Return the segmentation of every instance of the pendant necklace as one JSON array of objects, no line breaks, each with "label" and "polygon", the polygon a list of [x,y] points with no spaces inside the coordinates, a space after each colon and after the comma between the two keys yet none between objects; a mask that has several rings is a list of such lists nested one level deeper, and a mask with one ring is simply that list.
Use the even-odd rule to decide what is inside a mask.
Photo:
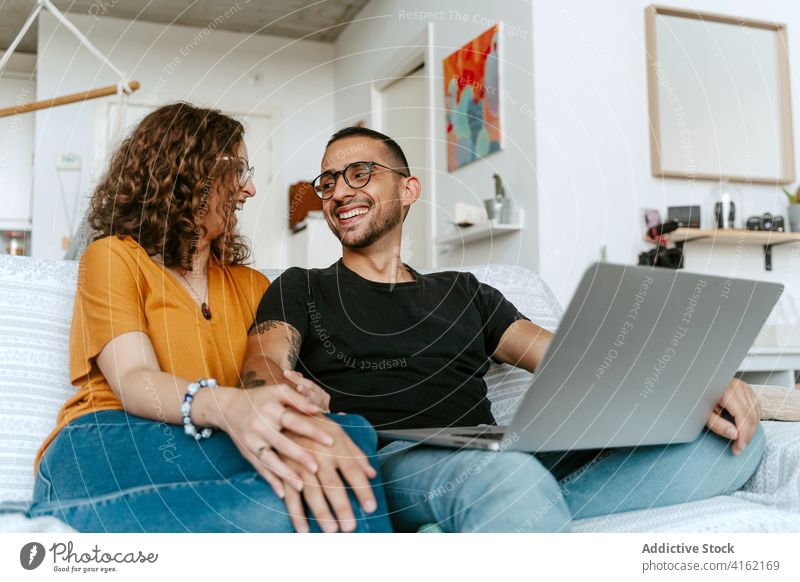
[{"label": "pendant necklace", "polygon": [[201,312],[203,316],[206,320],[210,320],[212,316],[210,309],[207,302],[208,292],[208,281],[206,288],[205,300],[201,299],[191,284],[182,272],[180,274],[191,290],[194,295],[201,304]]}]

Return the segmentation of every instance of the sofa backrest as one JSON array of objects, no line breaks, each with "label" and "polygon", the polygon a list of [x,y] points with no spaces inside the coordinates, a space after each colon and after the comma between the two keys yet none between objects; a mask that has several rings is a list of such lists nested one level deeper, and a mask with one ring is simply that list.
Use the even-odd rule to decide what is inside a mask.
[{"label": "sofa backrest", "polygon": [[57,412],[75,390],[69,383],[69,333],[78,266],[75,262],[15,257],[0,254],[0,501],[30,499],[33,488],[33,463],[36,451],[54,426]]},{"label": "sofa backrest", "polygon": [[[30,499],[33,488],[33,461],[40,444],[53,428],[58,410],[76,390],[69,383],[69,331],[78,273],[78,262],[0,255],[0,501]],[[552,292],[532,271],[519,266],[492,265],[457,269],[473,272],[479,280],[497,288],[528,317],[546,329],[554,330],[561,316],[561,310]],[[508,421],[520,397],[529,386],[532,376],[528,373],[510,366],[493,364],[486,378],[493,412],[500,425]],[[280,274],[280,270],[264,270],[271,281]]]}]

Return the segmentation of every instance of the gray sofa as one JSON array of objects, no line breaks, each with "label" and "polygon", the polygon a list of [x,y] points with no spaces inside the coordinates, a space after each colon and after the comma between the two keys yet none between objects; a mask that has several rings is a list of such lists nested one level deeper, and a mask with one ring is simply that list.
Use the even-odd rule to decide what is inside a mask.
[{"label": "gray sofa", "polygon": [[[66,525],[53,518],[29,519],[24,515],[33,490],[33,460],[40,443],[53,427],[58,409],[75,390],[69,384],[68,338],[78,271],[76,262],[14,257],[0,254],[0,420],[0,531],[27,532],[69,531]],[[742,490],[731,496],[718,497],[700,502],[576,521],[573,529],[583,532],[729,532],[800,531],[800,423],[764,422],[768,443],[765,457],[756,473]],[[516,266],[492,265],[466,269],[472,271],[478,278],[498,288],[526,315],[545,328],[555,329],[561,315],[561,309],[548,287],[532,271]],[[494,414],[501,424],[509,419],[519,398],[530,383],[531,374],[505,365],[493,365],[486,379]],[[267,277],[274,278],[279,271],[266,271]]]}]

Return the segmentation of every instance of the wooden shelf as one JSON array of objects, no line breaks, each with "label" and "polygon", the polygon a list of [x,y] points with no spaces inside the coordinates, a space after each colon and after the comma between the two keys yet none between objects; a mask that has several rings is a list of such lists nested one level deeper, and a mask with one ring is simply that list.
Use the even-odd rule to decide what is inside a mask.
[{"label": "wooden shelf", "polygon": [[435,239],[436,245],[460,245],[522,231],[522,224],[499,224],[492,222],[486,222],[468,227],[458,227],[457,231],[440,236]]},{"label": "wooden shelf", "polygon": [[724,244],[731,244],[776,245],[794,242],[800,242],[800,233],[769,231],[755,231],[740,229],[708,229],[680,228],[666,236],[671,242],[682,243],[703,239],[709,239],[709,242]]},{"label": "wooden shelf", "polygon": [[[679,228],[664,238],[682,247],[685,243],[694,241],[705,240],[713,244],[734,245],[759,245],[763,247],[764,252],[765,270],[772,271],[772,246],[793,243],[800,243],[800,233],[771,231],[754,231],[742,229],[711,229]],[[649,242],[654,242],[646,237]]]}]

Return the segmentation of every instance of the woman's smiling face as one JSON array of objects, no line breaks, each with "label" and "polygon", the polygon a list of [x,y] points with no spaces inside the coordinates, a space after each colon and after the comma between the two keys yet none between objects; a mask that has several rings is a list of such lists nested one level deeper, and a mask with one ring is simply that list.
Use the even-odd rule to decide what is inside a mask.
[{"label": "woman's smiling face", "polygon": [[218,238],[226,232],[227,221],[237,221],[236,212],[240,210],[248,199],[255,195],[256,191],[252,178],[246,170],[249,166],[248,150],[243,141],[236,150],[236,156],[229,159],[220,160],[224,163],[229,163],[243,166],[240,171],[237,165],[237,177],[247,173],[247,179],[245,184],[239,186],[238,190],[231,195],[226,193],[227,187],[218,179],[214,180],[203,220],[206,231],[205,239],[210,242]]}]

